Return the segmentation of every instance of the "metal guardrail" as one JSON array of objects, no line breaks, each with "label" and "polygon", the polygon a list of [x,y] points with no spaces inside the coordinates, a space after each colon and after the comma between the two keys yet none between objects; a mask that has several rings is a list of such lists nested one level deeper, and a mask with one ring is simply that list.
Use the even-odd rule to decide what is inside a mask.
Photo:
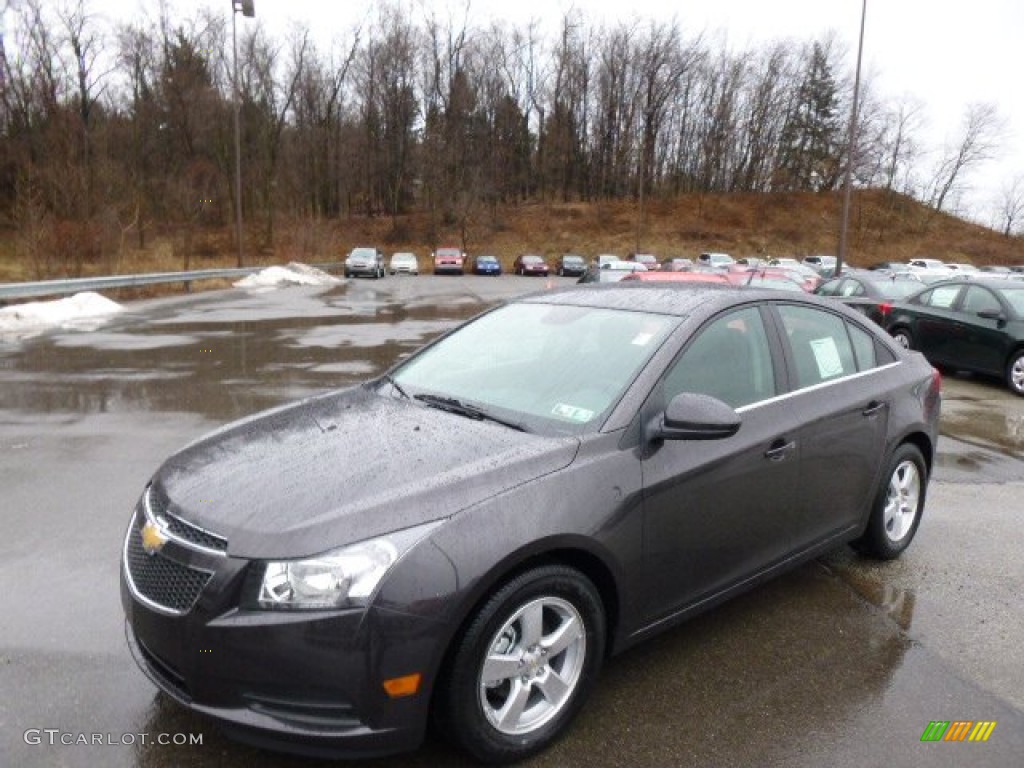
[{"label": "metal guardrail", "polygon": [[[116,288],[135,287],[157,284],[180,282],[187,283],[203,280],[242,277],[266,269],[265,265],[257,267],[229,268],[196,270],[185,272],[173,272],[110,276],[10,283],[0,283],[0,300],[29,298],[43,296],[76,293],[82,291],[99,291]],[[326,271],[342,267],[341,261],[310,265]]]}]

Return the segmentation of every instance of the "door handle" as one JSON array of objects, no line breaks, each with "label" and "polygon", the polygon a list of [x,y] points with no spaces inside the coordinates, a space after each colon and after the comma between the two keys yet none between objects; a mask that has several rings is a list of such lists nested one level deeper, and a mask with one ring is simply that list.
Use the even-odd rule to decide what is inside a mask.
[{"label": "door handle", "polygon": [[870,417],[875,415],[881,411],[886,407],[886,402],[872,401],[862,411],[862,415],[866,417]]},{"label": "door handle", "polygon": [[795,441],[786,441],[782,438],[773,441],[764,454],[765,458],[776,462],[785,459],[787,455],[795,446]]}]

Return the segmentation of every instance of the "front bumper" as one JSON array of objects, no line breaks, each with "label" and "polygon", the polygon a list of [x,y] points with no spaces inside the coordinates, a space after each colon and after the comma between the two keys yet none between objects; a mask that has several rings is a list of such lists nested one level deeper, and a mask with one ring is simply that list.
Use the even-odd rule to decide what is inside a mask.
[{"label": "front bumper", "polygon": [[[187,601],[169,610],[159,603],[174,592],[152,588],[132,539],[140,529],[134,516],[126,538],[121,583],[127,642],[136,663],[155,685],[182,705],[215,719],[230,737],[262,747],[299,754],[326,757],[367,757],[414,750],[424,738],[440,633],[433,621],[394,610],[373,607],[327,611],[276,611],[246,610],[238,607],[248,574],[250,561],[193,550],[172,540],[150,557],[167,563],[154,570],[182,569],[209,573],[210,577],[189,608]],[[418,672],[424,677],[417,695],[391,699],[383,689],[383,681]]]},{"label": "front bumper", "polygon": [[365,275],[374,276],[380,273],[380,268],[375,264],[367,264],[360,263],[356,264],[346,264],[344,269],[346,273],[354,276],[359,275]]}]

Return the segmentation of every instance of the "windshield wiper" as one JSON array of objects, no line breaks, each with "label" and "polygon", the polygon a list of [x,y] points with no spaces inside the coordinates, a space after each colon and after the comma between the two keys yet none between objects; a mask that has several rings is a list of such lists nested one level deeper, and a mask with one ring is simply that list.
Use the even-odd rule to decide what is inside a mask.
[{"label": "windshield wiper", "polygon": [[481,408],[464,403],[458,399],[427,393],[415,394],[414,399],[425,403],[430,406],[477,420],[488,420],[522,432],[529,432],[523,425],[497,416]]}]

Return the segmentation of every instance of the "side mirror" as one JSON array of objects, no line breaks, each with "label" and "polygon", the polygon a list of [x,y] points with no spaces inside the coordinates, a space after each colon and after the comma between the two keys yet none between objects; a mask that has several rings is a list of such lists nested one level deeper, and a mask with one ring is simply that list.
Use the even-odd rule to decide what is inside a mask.
[{"label": "side mirror", "polygon": [[676,440],[710,440],[727,438],[737,433],[741,426],[741,419],[734,409],[722,401],[707,395],[692,393],[680,393],[670,401],[663,414],[656,418],[650,435],[653,439]]}]

